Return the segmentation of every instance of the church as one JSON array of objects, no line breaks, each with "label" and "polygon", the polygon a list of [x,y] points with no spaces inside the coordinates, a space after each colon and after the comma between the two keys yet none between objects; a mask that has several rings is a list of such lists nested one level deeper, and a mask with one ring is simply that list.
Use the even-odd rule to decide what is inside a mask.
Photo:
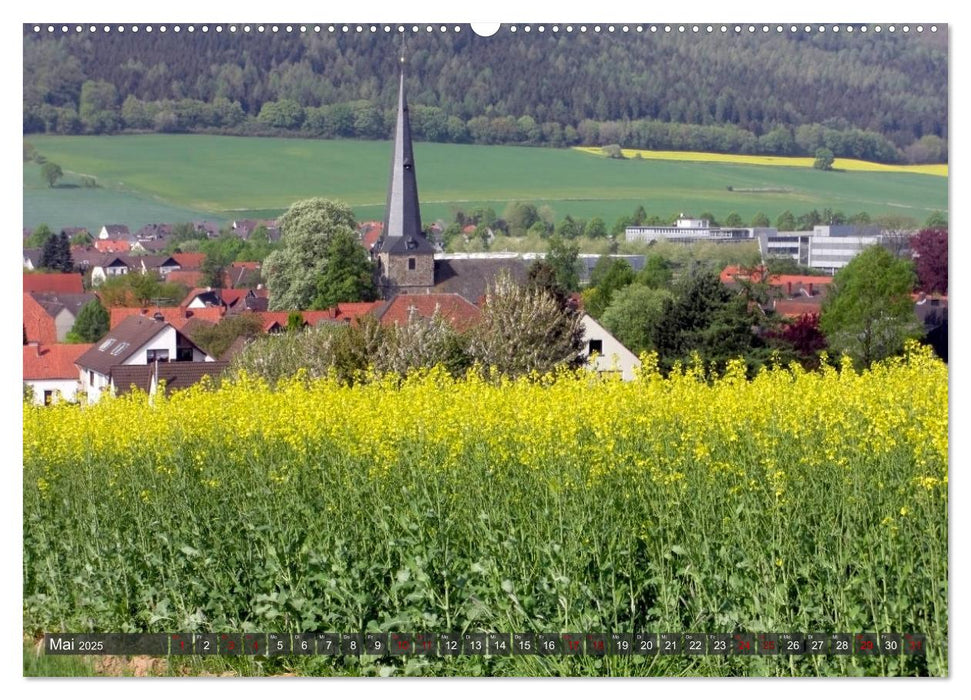
[{"label": "church", "polygon": [[401,58],[397,113],[383,233],[371,252],[377,263],[377,281],[379,292],[384,299],[390,299],[399,294],[427,294],[438,293],[459,294],[477,306],[497,274],[503,270],[507,270],[515,282],[525,283],[527,273],[525,263],[519,259],[463,259],[440,254],[437,260],[434,246],[427,239],[422,230],[417,179],[405,85],[404,59]]}]

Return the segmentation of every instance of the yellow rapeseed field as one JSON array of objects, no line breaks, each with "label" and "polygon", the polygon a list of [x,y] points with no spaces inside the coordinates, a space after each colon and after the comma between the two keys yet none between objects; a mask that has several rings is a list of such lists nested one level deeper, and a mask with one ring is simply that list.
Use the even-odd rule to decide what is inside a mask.
[{"label": "yellow rapeseed field", "polygon": [[[639,155],[644,159],[723,163],[812,168],[815,159],[811,157],[794,157],[728,154],[684,151],[656,151],[637,149],[621,149],[625,158],[633,158]],[[840,170],[923,174],[948,177],[948,164],[904,165],[885,164],[845,158],[836,158],[833,163],[833,168]],[[601,147],[575,147],[575,150],[595,155],[603,155]]]},{"label": "yellow rapeseed field", "polygon": [[[795,366],[762,371],[749,381],[740,361],[714,380],[697,364],[662,378],[649,355],[637,380],[627,383],[584,372],[516,380],[453,379],[443,370],[355,385],[298,377],[271,390],[255,379],[198,387],[163,398],[136,394],[87,406],[24,407],[24,616],[26,628],[107,631],[286,631],[392,629],[440,631],[911,632],[928,635],[928,656],[853,658],[852,667],[869,674],[946,674],[947,602],[948,387],[946,366],[913,344],[908,354],[858,374],[849,363],[809,373]],[[683,673],[722,674],[843,674],[852,666],[846,657],[662,659],[649,670],[628,659],[592,667],[592,660],[566,659],[555,673],[595,674]],[[491,661],[487,673],[521,675],[552,672],[526,658]]]}]

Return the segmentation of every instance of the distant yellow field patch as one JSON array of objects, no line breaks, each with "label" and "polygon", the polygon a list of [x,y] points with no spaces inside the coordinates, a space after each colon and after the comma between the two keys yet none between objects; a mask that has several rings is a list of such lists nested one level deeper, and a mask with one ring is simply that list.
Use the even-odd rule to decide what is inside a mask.
[{"label": "distant yellow field patch", "polygon": [[[813,167],[814,157],[790,157],[722,154],[718,153],[671,151],[655,151],[636,149],[621,149],[625,158],[634,158],[638,154],[645,159],[700,162],[710,162],[791,167]],[[891,165],[851,159],[836,158],[833,165],[835,169],[851,171],[892,172],[934,175],[948,177],[948,164],[914,165]],[[575,147],[576,150],[595,155],[604,155],[600,147]]]}]

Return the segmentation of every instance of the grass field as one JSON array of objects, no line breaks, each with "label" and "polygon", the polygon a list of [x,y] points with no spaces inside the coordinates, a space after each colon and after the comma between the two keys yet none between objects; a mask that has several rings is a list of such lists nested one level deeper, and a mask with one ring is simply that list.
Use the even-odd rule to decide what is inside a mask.
[{"label": "grass field", "polygon": [[[748,220],[761,210],[773,219],[786,208],[797,214],[816,208],[879,214],[905,214],[922,222],[931,212],[948,208],[947,178],[910,173],[850,171],[824,172],[803,168],[687,160],[616,160],[593,158],[579,150],[416,143],[415,153],[424,221],[450,217],[454,207],[493,206],[500,215],[509,201],[522,200],[551,205],[557,216],[602,217],[609,223],[643,204],[649,213],[665,216],[709,211],[722,218],[733,210]],[[45,222],[53,226],[129,223],[207,218],[217,220],[275,215],[300,198],[319,196],[343,199],[353,206],[359,219],[383,217],[390,156],[389,142],[343,141],[153,134],[116,136],[33,136],[26,140],[71,175],[94,175],[103,188],[87,192],[65,187],[47,188],[34,164],[24,165],[24,214],[26,227]]]},{"label": "grass field", "polygon": [[625,383],[583,374],[491,383],[476,377],[453,379],[443,371],[349,386],[298,377],[273,389],[246,379],[217,388],[198,386],[165,399],[133,395],[88,407],[24,405],[23,616],[27,639],[49,630],[76,632],[666,632],[685,633],[778,632],[915,633],[927,635],[927,656],[737,656],[405,658],[289,657],[237,669],[239,673],[329,675],[948,675],[948,373],[928,349],[913,346],[907,359],[895,358],[859,374],[850,365],[808,374],[799,368],[766,370],[749,382],[741,361],[712,382],[696,367],[663,379],[648,363],[639,380]]}]

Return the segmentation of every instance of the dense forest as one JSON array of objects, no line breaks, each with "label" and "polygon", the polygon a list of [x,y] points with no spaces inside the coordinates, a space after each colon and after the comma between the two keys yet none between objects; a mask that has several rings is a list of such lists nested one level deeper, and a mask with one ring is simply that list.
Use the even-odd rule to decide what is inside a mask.
[{"label": "dense forest", "polygon": [[[566,146],[577,144],[788,155],[812,154],[824,146],[840,156],[891,162],[939,162],[947,160],[948,116],[948,43],[946,27],[935,33],[816,33],[680,35],[676,33],[500,33],[485,39],[465,28],[462,32],[408,34],[406,45],[409,99],[416,137],[432,141]],[[396,35],[360,33],[154,32],[39,34],[24,26],[24,132],[105,133],[132,130],[371,138],[388,138],[393,120],[400,38]]]}]

